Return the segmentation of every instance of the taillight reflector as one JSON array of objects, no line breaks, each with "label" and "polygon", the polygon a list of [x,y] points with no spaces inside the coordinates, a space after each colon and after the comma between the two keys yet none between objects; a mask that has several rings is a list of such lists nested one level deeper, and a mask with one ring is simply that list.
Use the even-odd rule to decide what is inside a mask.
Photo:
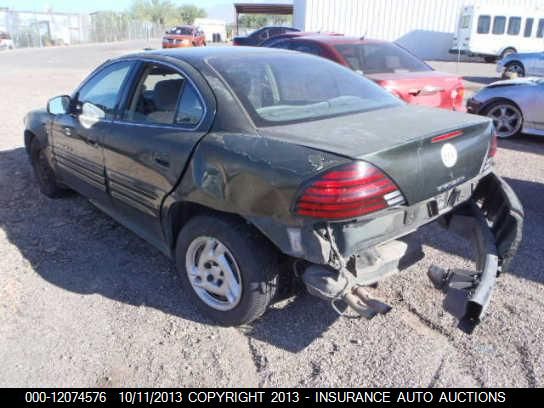
[{"label": "taillight reflector", "polygon": [[328,171],[305,187],[299,195],[295,205],[295,212],[299,215],[325,219],[340,219],[353,218],[386,208],[392,205],[402,204],[404,199],[395,184],[384,174],[378,169],[368,163],[358,162],[357,163],[341,166]]},{"label": "taillight reflector", "polygon": [[455,131],[444,134],[434,137],[431,139],[431,143],[435,143],[448,140],[459,136],[463,134],[463,131],[462,131],[458,130],[460,131]]}]

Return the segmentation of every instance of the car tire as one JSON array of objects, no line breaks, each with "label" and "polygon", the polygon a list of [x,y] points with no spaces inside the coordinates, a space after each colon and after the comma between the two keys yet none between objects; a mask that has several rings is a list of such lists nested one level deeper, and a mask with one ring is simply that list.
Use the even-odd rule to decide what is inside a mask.
[{"label": "car tire", "polygon": [[483,58],[486,63],[495,63],[497,61],[497,57],[493,56],[487,56]]},{"label": "car tire", "polygon": [[40,144],[38,140],[34,138],[31,143],[30,150],[30,157],[35,176],[37,180],[40,191],[49,198],[58,198],[62,196],[66,193],[66,189],[59,184],[53,169],[50,165],[46,155],[45,149]]},{"label": "car tire", "polygon": [[516,53],[518,51],[515,48],[509,47],[502,51],[500,58],[503,59],[512,54]]},{"label": "car tire", "polygon": [[524,77],[525,75],[525,71],[524,67],[522,63],[518,61],[514,61],[507,64],[504,71],[503,77],[508,78],[510,78],[515,75],[517,77]]},{"label": "car tire", "polygon": [[249,323],[263,314],[277,293],[279,270],[279,256],[274,247],[257,231],[245,222],[226,216],[195,216],[181,229],[177,241],[175,253],[176,264],[184,290],[203,313],[219,324],[227,326],[235,326]]},{"label": "car tire", "polygon": [[492,103],[490,106],[486,107],[482,113],[492,119],[497,137],[504,139],[514,137],[520,134],[523,127],[523,116],[521,110],[516,105],[509,101],[503,100]]}]

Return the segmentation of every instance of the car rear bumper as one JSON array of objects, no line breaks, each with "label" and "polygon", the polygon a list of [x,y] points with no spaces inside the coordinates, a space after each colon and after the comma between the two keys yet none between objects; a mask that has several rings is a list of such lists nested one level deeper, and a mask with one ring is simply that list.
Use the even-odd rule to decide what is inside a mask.
[{"label": "car rear bumper", "polygon": [[[468,183],[471,194],[462,203],[454,208],[441,213],[441,222],[450,230],[466,239],[474,250],[475,270],[444,269],[434,265],[429,271],[429,276],[435,285],[446,292],[446,309],[460,319],[459,327],[470,333],[483,316],[489,304],[497,276],[507,270],[521,242],[524,215],[522,205],[510,186],[494,173],[490,173],[475,183]],[[382,225],[382,242],[366,249],[354,250],[355,257],[340,268],[329,266],[309,265],[302,276],[310,293],[329,300],[345,299],[348,304],[353,305],[353,293],[357,293],[359,287],[379,281],[403,268],[403,259],[409,255],[407,245],[400,241],[390,240],[391,237],[405,235],[410,228],[402,228],[396,231],[389,229],[398,222],[391,219],[389,224]],[[346,249],[345,243],[353,239],[348,236],[333,235],[333,239],[338,245],[338,250]],[[435,219],[433,217],[422,217],[428,222],[424,222],[416,216],[415,225],[420,226]],[[427,209],[434,204],[429,201],[419,209]]]}]

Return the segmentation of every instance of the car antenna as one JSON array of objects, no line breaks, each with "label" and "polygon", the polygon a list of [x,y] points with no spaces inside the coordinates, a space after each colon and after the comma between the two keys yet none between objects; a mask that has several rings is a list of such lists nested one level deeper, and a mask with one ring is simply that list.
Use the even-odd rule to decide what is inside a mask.
[{"label": "car antenna", "polygon": [[360,38],[360,40],[364,40],[366,36],[367,32],[365,32]]}]

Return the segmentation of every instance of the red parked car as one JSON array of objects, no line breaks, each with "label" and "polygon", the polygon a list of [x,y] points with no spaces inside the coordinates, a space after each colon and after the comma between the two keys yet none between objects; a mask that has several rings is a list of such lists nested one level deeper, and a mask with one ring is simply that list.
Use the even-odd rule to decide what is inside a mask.
[{"label": "red parked car", "polygon": [[197,27],[189,25],[181,26],[174,27],[165,33],[162,40],[162,48],[181,48],[186,47],[205,46],[206,44],[205,33]]},{"label": "red parked car", "polygon": [[280,41],[274,41],[268,47],[289,49],[309,53],[327,58],[363,74],[408,103],[443,108],[453,110],[464,110],[463,98],[464,94],[464,86],[461,78],[455,75],[436,71],[403,48],[394,43],[383,41],[341,36],[316,35],[312,36],[302,36],[286,38]]}]

